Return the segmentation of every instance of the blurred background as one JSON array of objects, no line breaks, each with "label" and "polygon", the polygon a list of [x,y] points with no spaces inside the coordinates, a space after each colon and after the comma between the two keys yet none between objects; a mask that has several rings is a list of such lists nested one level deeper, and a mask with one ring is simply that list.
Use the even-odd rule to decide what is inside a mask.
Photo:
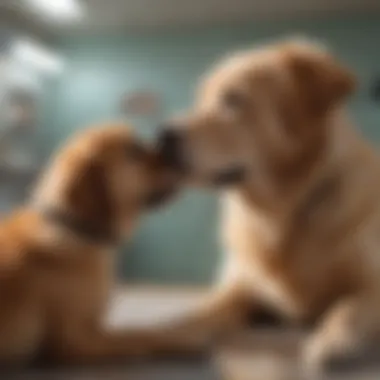
[{"label": "blurred background", "polygon": [[[380,139],[380,0],[370,0],[106,0],[0,0],[0,213],[4,213],[24,200],[32,183],[55,149],[73,132],[90,124],[108,120],[125,120],[133,123],[142,137],[148,139],[153,136],[161,120],[190,106],[198,79],[211,65],[229,52],[288,35],[304,35],[316,38],[329,45],[358,75],[360,87],[352,102],[352,113],[365,134],[372,140]],[[214,194],[188,192],[164,210],[146,217],[131,243],[126,246],[121,256],[119,268],[122,278],[135,282],[173,284],[208,284],[220,252],[218,244],[217,203]]]}]

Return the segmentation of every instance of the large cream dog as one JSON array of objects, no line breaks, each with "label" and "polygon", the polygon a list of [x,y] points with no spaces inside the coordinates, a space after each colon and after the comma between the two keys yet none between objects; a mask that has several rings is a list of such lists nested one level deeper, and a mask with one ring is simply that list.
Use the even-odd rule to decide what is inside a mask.
[{"label": "large cream dog", "polygon": [[304,347],[303,362],[310,369],[320,369],[332,359],[350,354],[367,342],[380,329],[380,168],[377,152],[352,126],[345,113],[345,103],[355,88],[353,76],[324,49],[305,41],[291,40],[234,55],[212,71],[203,81],[193,112],[170,122],[163,131],[160,142],[163,156],[192,181],[220,189],[223,212],[222,235],[225,248],[224,266],[217,285],[203,308],[183,325],[210,334],[241,322],[249,308],[256,310],[269,309],[294,322],[317,320],[316,327]]}]

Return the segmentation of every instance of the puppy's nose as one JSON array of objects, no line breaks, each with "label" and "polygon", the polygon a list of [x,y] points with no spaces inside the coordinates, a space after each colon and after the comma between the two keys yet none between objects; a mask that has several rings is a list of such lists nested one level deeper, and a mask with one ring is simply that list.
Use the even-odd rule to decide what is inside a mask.
[{"label": "puppy's nose", "polygon": [[158,142],[160,154],[163,159],[166,163],[171,165],[177,167],[181,166],[182,162],[182,133],[178,128],[171,126],[162,127],[158,138]]}]

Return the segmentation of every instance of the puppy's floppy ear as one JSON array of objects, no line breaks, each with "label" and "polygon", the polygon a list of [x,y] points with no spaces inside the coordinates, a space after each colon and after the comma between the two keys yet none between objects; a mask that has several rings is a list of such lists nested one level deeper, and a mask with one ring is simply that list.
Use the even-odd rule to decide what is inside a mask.
[{"label": "puppy's floppy ear", "polygon": [[80,217],[93,222],[94,224],[99,222],[100,223],[108,224],[113,222],[113,214],[114,210],[111,201],[111,195],[109,192],[105,168],[101,163],[94,160],[86,160],[77,167],[76,175],[68,186],[66,195],[68,201],[74,212],[76,212]]},{"label": "puppy's floppy ear", "polygon": [[322,116],[330,109],[342,103],[355,89],[355,80],[354,76],[348,69],[344,67],[332,56],[324,50],[306,42],[294,42],[286,45],[284,51],[286,62],[295,81],[300,100],[315,116]]}]

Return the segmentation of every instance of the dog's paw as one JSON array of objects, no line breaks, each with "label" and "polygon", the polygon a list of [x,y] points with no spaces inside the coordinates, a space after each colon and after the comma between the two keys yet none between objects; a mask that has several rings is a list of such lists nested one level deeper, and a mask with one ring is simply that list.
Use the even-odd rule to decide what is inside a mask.
[{"label": "dog's paw", "polygon": [[329,353],[323,341],[319,336],[313,336],[306,341],[304,345],[303,349],[301,353],[300,363],[301,373],[303,374],[303,378],[309,380],[317,380],[322,378],[325,373],[327,369],[328,363],[330,359]]}]

